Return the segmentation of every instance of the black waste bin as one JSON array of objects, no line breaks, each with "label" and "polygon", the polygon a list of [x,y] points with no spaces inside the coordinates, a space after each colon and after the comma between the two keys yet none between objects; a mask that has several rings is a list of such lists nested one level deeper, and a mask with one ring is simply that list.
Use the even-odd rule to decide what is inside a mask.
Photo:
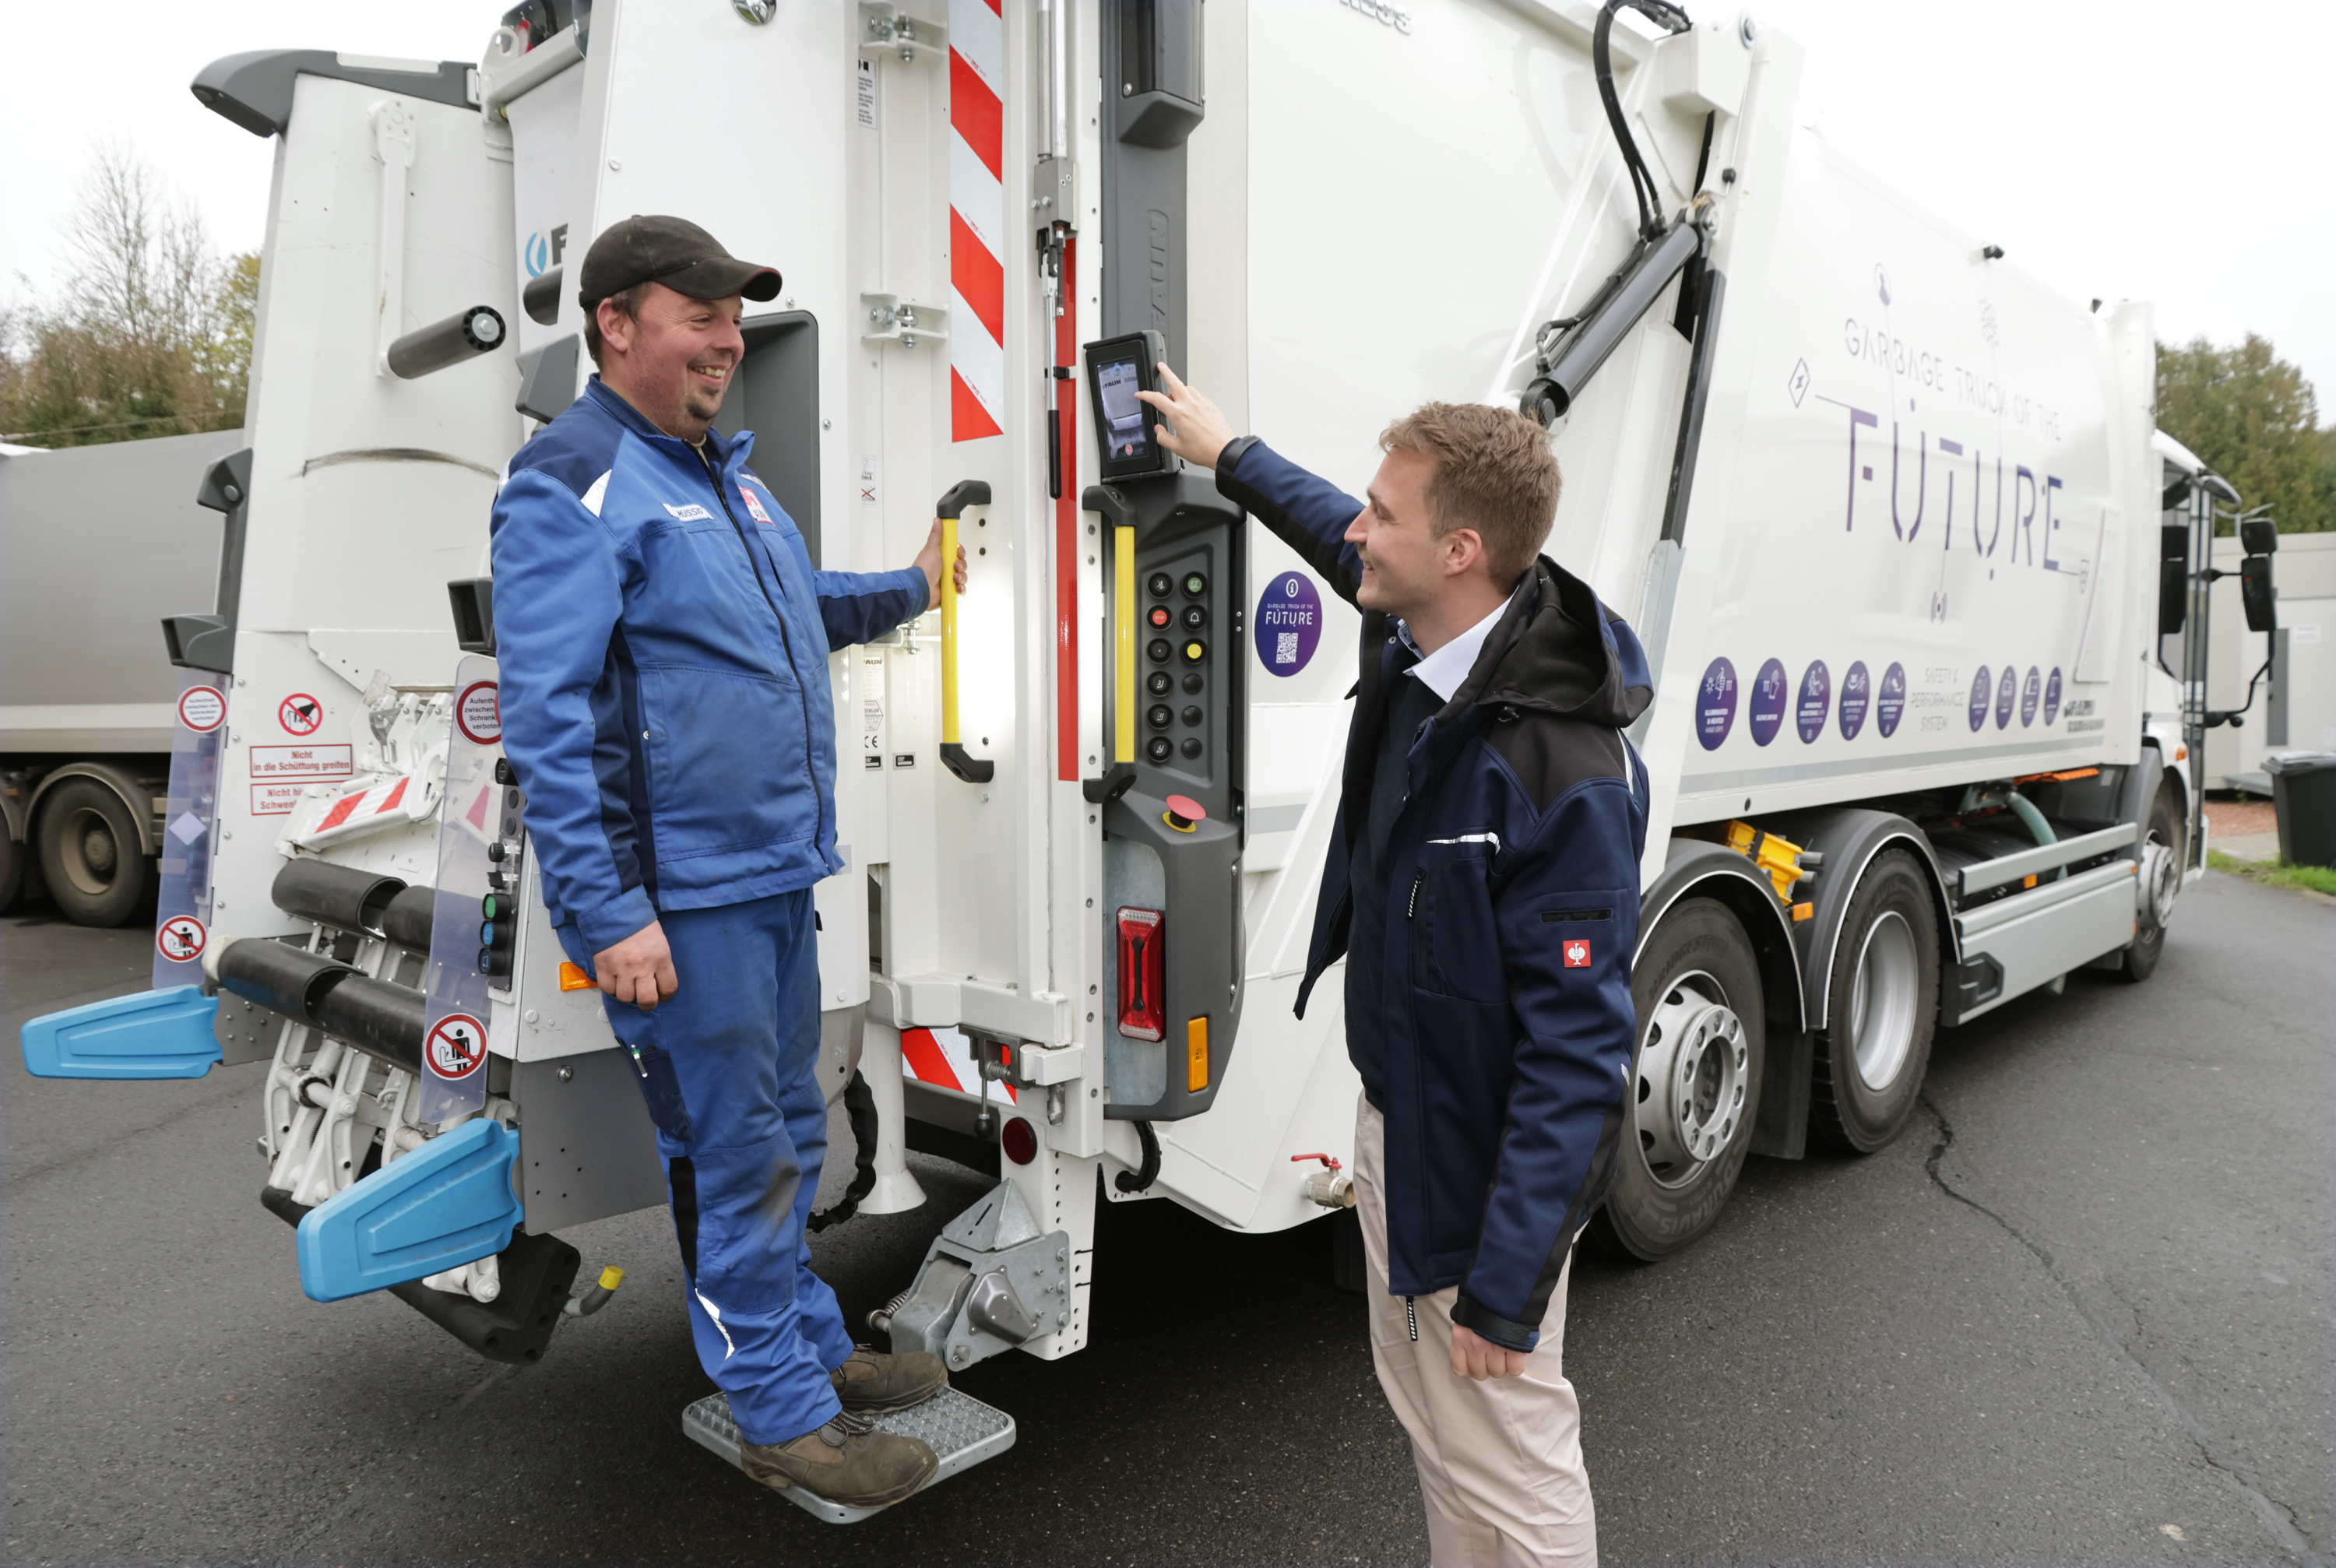
[{"label": "black waste bin", "polygon": [[2306,753],[2267,758],[2263,766],[2272,777],[2280,858],[2282,863],[2336,868],[2336,753]]}]

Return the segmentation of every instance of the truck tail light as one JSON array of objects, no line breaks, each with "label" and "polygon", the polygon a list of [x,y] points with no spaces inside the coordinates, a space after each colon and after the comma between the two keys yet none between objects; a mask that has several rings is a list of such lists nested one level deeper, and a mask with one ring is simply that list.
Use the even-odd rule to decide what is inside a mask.
[{"label": "truck tail light", "polygon": [[1163,915],[1159,911],[1128,907],[1118,910],[1118,1028],[1127,1037],[1156,1041],[1164,1038]]}]

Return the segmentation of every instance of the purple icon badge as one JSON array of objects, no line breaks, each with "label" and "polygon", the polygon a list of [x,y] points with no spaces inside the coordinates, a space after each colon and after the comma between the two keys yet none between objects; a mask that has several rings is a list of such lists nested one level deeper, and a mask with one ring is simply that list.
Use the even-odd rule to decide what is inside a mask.
[{"label": "purple icon badge", "polygon": [[2038,667],[2030,667],[2027,672],[2021,692],[2020,705],[2020,716],[2023,727],[2031,726],[2038,711],[2041,690],[2041,677]]},{"label": "purple icon badge", "polygon": [[1992,685],[1990,667],[1983,665],[1977,669],[1969,696],[1968,712],[1970,728],[1976,733],[1983,727],[1992,692]]},{"label": "purple icon badge", "polygon": [[1260,598],[1255,616],[1254,637],[1258,657],[1269,674],[1285,677],[1296,675],[1307,666],[1316,648],[1324,620],[1319,593],[1309,577],[1300,572],[1284,572],[1272,579]]},{"label": "purple icon badge", "polygon": [[1715,658],[1707,668],[1698,688],[1695,725],[1698,740],[1707,751],[1715,750],[1724,742],[1731,727],[1737,706],[1738,681],[1732,663],[1724,657]]},{"label": "purple icon badge", "polygon": [[2060,706],[2062,692],[2062,677],[2060,669],[2056,667],[2049,674],[2046,683],[2043,700],[2043,722],[2049,726],[2056,721]]},{"label": "purple icon badge", "polygon": [[1893,735],[1902,717],[1905,703],[1906,679],[1903,666],[1893,661],[1883,674],[1874,703],[1877,729],[1885,740]]},{"label": "purple icon badge", "polygon": [[1861,731],[1870,700],[1871,677],[1866,666],[1861,661],[1855,661],[1845,671],[1842,683],[1838,716],[1840,734],[1844,740],[1854,740]]},{"label": "purple icon badge", "polygon": [[1799,687],[1796,713],[1796,731],[1804,744],[1813,743],[1824,731],[1829,713],[1831,687],[1828,668],[1822,660],[1813,660],[1807,668]]},{"label": "purple icon badge", "polygon": [[2015,667],[2008,665],[2003,669],[1996,698],[1995,713],[1997,728],[2000,729],[2008,726],[2015,704],[2018,687],[2018,675]]},{"label": "purple icon badge", "polygon": [[1787,704],[1787,677],[1782,661],[1773,658],[1765,662],[1756,676],[1752,692],[1747,700],[1747,730],[1756,744],[1765,747],[1774,740],[1783,722]]}]

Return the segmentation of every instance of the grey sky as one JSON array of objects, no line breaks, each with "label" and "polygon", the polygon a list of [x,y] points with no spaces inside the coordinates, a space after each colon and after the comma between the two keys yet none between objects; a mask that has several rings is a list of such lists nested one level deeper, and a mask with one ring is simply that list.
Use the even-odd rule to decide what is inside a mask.
[{"label": "grey sky", "polygon": [[[1800,111],[1840,149],[2068,296],[2152,299],[2161,339],[2233,341],[2249,330],[2264,334],[2321,388],[2323,423],[2336,422],[2336,312],[2321,280],[2336,241],[2336,216],[2316,192],[2327,59],[2336,56],[2336,6],[2323,3],[2252,12],[2136,0],[2080,4],[2039,0],[1761,0],[1752,15],[1795,35],[1808,52]],[[503,5],[499,0],[401,0],[387,5],[325,6],[291,0],[216,0],[200,6],[140,0],[99,29],[79,6],[15,5],[5,29],[18,69],[0,104],[0,143],[10,151],[0,235],[0,295],[21,297],[20,272],[39,287],[55,276],[57,231],[99,142],[109,140],[141,156],[198,209],[222,248],[255,248],[262,236],[270,164],[268,144],[199,108],[186,85],[208,59],[256,47],[316,47],[412,57],[475,59]],[[1314,5],[1336,25],[1336,0],[1249,0],[1251,5]],[[727,0],[659,0],[666,5],[723,7]],[[1422,15],[1451,0],[1408,0]],[[849,0],[780,0],[786,9]]]}]

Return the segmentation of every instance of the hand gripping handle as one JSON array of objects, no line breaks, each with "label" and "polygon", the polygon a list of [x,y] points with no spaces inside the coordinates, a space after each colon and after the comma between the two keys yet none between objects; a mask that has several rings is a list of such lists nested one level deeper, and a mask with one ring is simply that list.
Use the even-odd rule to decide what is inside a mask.
[{"label": "hand gripping handle", "polygon": [[970,756],[960,743],[958,658],[958,594],[955,583],[955,567],[959,550],[958,523],[965,508],[990,504],[992,489],[985,481],[964,481],[951,487],[938,502],[935,512],[941,525],[941,566],[939,582],[942,646],[942,735],[939,751],[942,763],[958,779],[969,784],[988,784],[995,774],[994,760]]}]

